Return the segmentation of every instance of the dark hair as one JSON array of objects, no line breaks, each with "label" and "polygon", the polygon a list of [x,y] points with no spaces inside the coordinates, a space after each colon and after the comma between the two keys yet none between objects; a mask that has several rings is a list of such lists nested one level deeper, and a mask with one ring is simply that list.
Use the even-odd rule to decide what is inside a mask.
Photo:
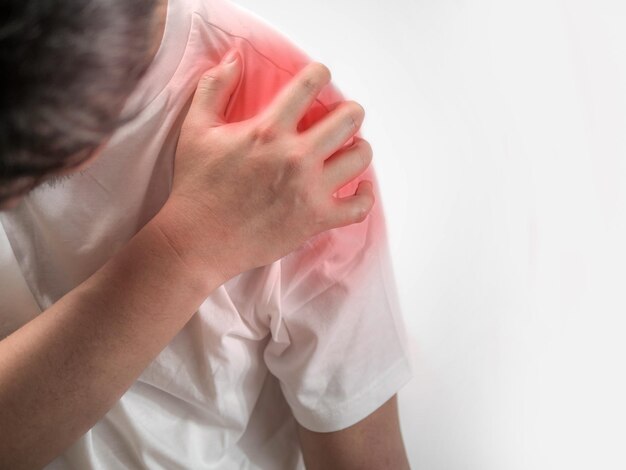
[{"label": "dark hair", "polygon": [[119,115],[126,100],[151,61],[149,53],[153,44],[157,0],[3,0],[0,4],[0,203],[13,195],[27,193],[54,170],[76,166],[90,156],[94,149],[125,120]]}]

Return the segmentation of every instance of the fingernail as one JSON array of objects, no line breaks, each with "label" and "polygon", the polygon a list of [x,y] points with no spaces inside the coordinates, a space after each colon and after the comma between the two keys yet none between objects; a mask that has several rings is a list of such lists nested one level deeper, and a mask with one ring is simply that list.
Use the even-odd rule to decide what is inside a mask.
[{"label": "fingernail", "polygon": [[222,63],[227,64],[234,63],[238,58],[238,53],[236,49],[231,49],[224,57],[222,61]]}]

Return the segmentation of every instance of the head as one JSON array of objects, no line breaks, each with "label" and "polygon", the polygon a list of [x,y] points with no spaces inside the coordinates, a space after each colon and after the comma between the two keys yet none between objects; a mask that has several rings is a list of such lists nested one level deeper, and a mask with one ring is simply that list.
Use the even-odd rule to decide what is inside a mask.
[{"label": "head", "polygon": [[159,14],[164,2],[160,0],[4,0],[0,6],[0,209],[13,206],[21,197],[40,184],[81,169],[96,156],[110,135],[133,115],[121,116],[123,105],[150,63],[155,51],[155,36],[161,32],[163,19]]}]

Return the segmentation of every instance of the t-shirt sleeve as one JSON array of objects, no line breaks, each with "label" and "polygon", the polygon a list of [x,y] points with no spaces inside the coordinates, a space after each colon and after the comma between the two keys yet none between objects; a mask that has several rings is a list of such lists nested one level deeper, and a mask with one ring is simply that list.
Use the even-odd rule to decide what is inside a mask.
[{"label": "t-shirt sleeve", "polygon": [[[377,156],[374,149],[374,163],[361,175],[334,194],[338,197],[353,195],[361,179],[373,181],[376,202],[365,222],[329,230],[311,238],[296,250],[280,260],[279,307],[269,314],[271,337],[264,350],[264,360],[271,373],[279,379],[282,391],[297,421],[307,429],[317,432],[329,432],[343,429],[365,418],[386,402],[413,377],[405,326],[399,304],[387,237],[383,203],[374,168]],[[283,36],[250,12],[239,8],[230,11],[238,26],[227,32],[229,47],[237,46],[243,58],[244,72],[227,109],[226,119],[231,122],[249,118],[265,108],[282,88],[312,59]],[[299,130],[306,130],[324,117],[335,104],[346,99],[333,83],[326,86],[299,125]]]},{"label": "t-shirt sleeve", "polygon": [[[298,422],[314,432],[332,432],[351,426],[376,410],[403,387],[413,376],[407,345],[406,332],[398,302],[388,247],[381,232],[384,228],[380,201],[378,206],[363,223],[331,230],[313,238],[299,249],[280,260],[281,306],[271,317],[271,339],[264,352],[264,359],[269,369],[280,381],[282,391]],[[363,177],[373,179],[373,170]]]}]

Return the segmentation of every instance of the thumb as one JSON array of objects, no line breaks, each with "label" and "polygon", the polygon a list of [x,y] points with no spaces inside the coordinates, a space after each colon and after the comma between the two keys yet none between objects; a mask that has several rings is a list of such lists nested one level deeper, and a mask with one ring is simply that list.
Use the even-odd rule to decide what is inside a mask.
[{"label": "thumb", "polygon": [[223,58],[220,63],[207,71],[203,74],[197,86],[191,106],[192,108],[197,107],[199,113],[209,121],[209,125],[215,126],[224,123],[225,119],[224,113],[233,92],[238,82],[241,70],[241,59],[236,49],[231,49]]}]

